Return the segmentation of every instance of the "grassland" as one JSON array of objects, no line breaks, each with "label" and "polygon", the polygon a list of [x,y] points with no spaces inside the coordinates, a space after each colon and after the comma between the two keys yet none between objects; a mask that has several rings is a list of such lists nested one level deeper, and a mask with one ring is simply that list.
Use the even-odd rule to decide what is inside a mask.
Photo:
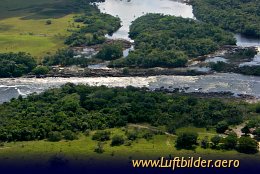
[{"label": "grassland", "polygon": [[[185,156],[187,157],[192,156],[197,157],[201,156],[207,158],[222,159],[222,158],[245,159],[245,158],[252,159],[259,159],[259,154],[251,155],[242,154],[235,151],[227,151],[207,149],[203,149],[199,146],[194,150],[177,150],[175,147],[176,136],[170,135],[156,135],[149,141],[142,138],[134,141],[131,146],[124,146],[126,145],[110,147],[111,141],[107,141],[104,146],[105,153],[101,154],[94,152],[94,150],[97,145],[97,141],[92,141],[91,136],[95,132],[91,132],[90,136],[81,135],[78,140],[71,141],[49,142],[45,140],[40,141],[16,142],[6,143],[0,150],[0,160],[8,161],[19,160],[28,161],[30,164],[32,159],[43,164],[48,164],[48,160],[55,154],[61,154],[71,161],[77,161],[89,159],[94,160],[112,160],[119,159],[123,161],[126,161],[130,159],[154,159],[162,156],[167,157],[171,154],[173,156]],[[178,130],[176,132],[188,129],[194,131],[199,132],[199,140],[206,136],[210,137],[216,134],[213,130],[207,131],[203,128],[186,127]],[[118,129],[110,129],[112,135],[124,135],[124,130],[116,128]]]},{"label": "grassland", "polygon": [[[13,1],[6,0],[2,0],[0,8],[0,52],[17,52],[21,51],[28,52],[37,57],[41,57],[56,50],[65,46],[63,43],[64,41],[64,37],[69,34],[68,30],[76,28],[73,24],[73,17],[76,13],[80,12],[71,5],[73,1],[69,0],[11,0]],[[46,20],[52,20],[52,25],[46,25]]]}]

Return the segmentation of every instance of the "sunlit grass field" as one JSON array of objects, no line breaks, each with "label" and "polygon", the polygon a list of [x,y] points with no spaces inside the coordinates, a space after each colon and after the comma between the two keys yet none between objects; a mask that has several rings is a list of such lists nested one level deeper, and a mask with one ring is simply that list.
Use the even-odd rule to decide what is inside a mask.
[{"label": "sunlit grass field", "polygon": [[[155,135],[150,141],[140,138],[134,141],[131,146],[122,145],[111,147],[111,140],[106,142],[104,146],[104,153],[100,154],[94,152],[98,142],[91,139],[94,132],[91,132],[90,136],[81,135],[78,140],[71,141],[49,142],[46,140],[39,141],[19,142],[6,143],[0,150],[0,160],[8,161],[19,160],[32,162],[30,160],[39,161],[44,164],[54,155],[61,154],[71,161],[91,159],[92,160],[112,160],[119,159],[123,161],[126,161],[130,159],[156,159],[159,157],[177,156],[194,157],[202,157],[212,159],[221,159],[225,158],[238,159],[259,159],[259,154],[251,155],[242,154],[235,151],[228,151],[207,149],[203,149],[198,146],[193,150],[177,150],[175,147],[176,136],[168,135]],[[198,138],[202,138],[206,135],[214,135],[214,131],[207,131],[204,129],[191,128],[191,130],[201,131]],[[111,137],[116,134],[117,135],[125,135],[122,129],[116,128],[118,129],[109,129],[112,132]]]},{"label": "sunlit grass field", "polygon": [[[73,17],[76,13],[68,6],[71,0],[11,0],[13,1],[5,0],[1,0],[0,11],[0,52],[17,52],[21,51],[28,52],[37,57],[42,57],[48,53],[52,53],[58,49],[64,47],[64,37],[69,34],[68,29],[74,29],[75,27],[73,24]],[[52,23],[49,25],[45,24],[47,20],[51,20]]]}]

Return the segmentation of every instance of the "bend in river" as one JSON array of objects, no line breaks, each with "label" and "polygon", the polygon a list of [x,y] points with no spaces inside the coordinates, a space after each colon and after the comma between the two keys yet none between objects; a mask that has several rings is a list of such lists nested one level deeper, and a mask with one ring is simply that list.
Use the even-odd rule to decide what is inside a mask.
[{"label": "bend in river", "polygon": [[118,16],[121,19],[122,23],[122,27],[116,32],[115,32],[111,38],[118,39],[123,39],[132,40],[128,37],[129,27],[130,26],[132,21],[133,21],[139,17],[144,15],[148,13],[159,13],[168,15],[181,16],[187,18],[194,18],[192,7],[193,6],[180,2],[182,1],[166,0],[107,0],[104,2],[98,3],[98,6],[101,12],[109,14],[114,16]]}]

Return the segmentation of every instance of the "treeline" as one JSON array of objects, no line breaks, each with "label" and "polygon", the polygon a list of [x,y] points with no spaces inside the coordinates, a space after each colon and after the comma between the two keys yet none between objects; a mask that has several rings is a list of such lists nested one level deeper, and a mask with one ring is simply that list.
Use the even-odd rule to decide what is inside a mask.
[{"label": "treeline", "polygon": [[66,66],[77,65],[83,67],[87,67],[88,65],[88,59],[83,56],[79,55],[77,56],[75,52],[71,49],[67,48],[69,49],[62,49],[58,50],[55,54],[47,56],[45,56],[42,62],[44,65],[49,66],[59,65],[60,66]]},{"label": "treeline", "polygon": [[245,75],[249,75],[260,76],[260,66],[255,65],[253,66],[243,65],[245,66],[239,66],[228,63],[222,62],[219,62],[215,63],[210,63],[209,66],[211,69],[217,72],[225,72],[223,73],[230,72],[237,73]]},{"label": "treeline", "polygon": [[223,0],[219,1],[213,0],[192,0],[191,2],[193,6],[193,11],[197,19],[201,20],[205,22],[214,24],[226,30],[229,30],[237,33],[241,33],[248,36],[259,37],[260,35],[260,5],[259,1],[255,0]]},{"label": "treeline", "polygon": [[109,66],[116,67],[132,66],[135,67],[182,67],[186,65],[188,59],[208,54],[217,50],[224,45],[234,45],[236,42],[232,34],[212,25],[200,22],[190,19],[186,19],[179,17],[169,16],[158,14],[149,14],[139,18],[133,22],[130,28],[130,37],[135,40],[135,51],[131,52],[126,59],[120,59],[112,62]]},{"label": "treeline", "polygon": [[245,119],[243,118],[257,111],[253,109],[249,109],[250,104],[223,101],[218,99],[203,99],[175,94],[170,95],[160,92],[149,92],[144,89],[137,89],[132,87],[122,88],[92,87],[81,85],[67,84],[58,89],[51,89],[41,94],[34,94],[24,98],[12,99],[11,102],[0,105],[0,141],[19,141],[38,140],[48,138],[53,135],[53,132],[59,132],[70,131],[76,133],[88,130],[96,130],[124,126],[128,123],[149,123],[155,126],[164,125],[175,129],[183,126],[192,125],[199,127],[205,127],[216,126],[219,122],[224,121],[229,125],[239,124]]},{"label": "treeline", "polygon": [[107,34],[111,34],[117,30],[121,27],[121,23],[120,18],[112,16],[108,14],[101,13],[99,9],[97,8],[95,4],[94,5],[86,4],[84,8],[84,13],[83,15],[79,15],[74,17],[74,21],[76,24],[78,29],[70,32],[72,32],[72,34],[68,37],[66,38],[65,43],[66,44],[73,47],[78,46],[86,46],[104,43],[106,39],[105,36]]},{"label": "treeline", "polygon": [[37,65],[36,61],[35,60],[31,55],[23,52],[18,52],[20,53],[0,53],[0,77],[4,78],[9,77],[19,77],[32,71]]}]

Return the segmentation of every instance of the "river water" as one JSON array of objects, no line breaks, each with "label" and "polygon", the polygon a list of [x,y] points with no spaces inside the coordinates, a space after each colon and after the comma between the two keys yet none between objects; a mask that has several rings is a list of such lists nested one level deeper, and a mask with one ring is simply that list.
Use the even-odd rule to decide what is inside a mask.
[{"label": "river water", "polygon": [[[111,87],[125,87],[130,85],[137,87],[146,87],[152,90],[163,87],[168,89],[181,88],[186,88],[186,92],[231,92],[235,94],[248,94],[260,98],[260,77],[247,76],[236,74],[218,73],[213,75],[201,76],[165,76],[143,77],[119,77],[67,78],[50,78],[40,79],[32,78],[0,79],[0,103],[8,101],[12,98],[16,98],[20,95],[25,96],[34,92],[39,93],[47,89],[57,87],[69,82],[77,84],[87,84],[93,86],[98,86],[103,85]],[[147,13],[160,13],[190,18],[194,18],[192,11],[192,7],[179,1],[167,0],[106,0],[106,2],[98,4],[101,11],[121,18],[123,26],[111,37],[113,38],[130,40],[128,37],[129,27],[132,21],[138,17]],[[260,47],[259,39],[249,39],[240,35],[236,35],[237,41],[237,45],[242,46],[256,46]]]},{"label": "river water", "polygon": [[0,103],[8,101],[12,98],[16,98],[20,95],[25,96],[29,94],[34,92],[38,93],[42,92],[47,89],[57,87],[69,82],[76,84],[86,84],[92,86],[99,86],[104,85],[110,87],[125,87],[129,86],[142,87],[146,87],[152,90],[158,89],[164,87],[165,89],[174,90],[174,88],[185,88],[188,90],[185,92],[216,92],[229,91],[235,94],[246,94],[254,96],[258,98],[260,97],[260,77],[247,76],[236,74],[232,74],[218,73],[218,74],[203,76],[164,76],[142,77],[104,77],[82,78],[46,78],[42,79],[38,78],[27,78],[5,79],[0,79]]},{"label": "river water", "polygon": [[129,25],[130,27],[132,21],[133,21],[137,18],[148,13],[159,13],[168,15],[181,16],[187,18],[194,18],[194,16],[192,11],[192,7],[193,6],[185,4],[180,2],[182,1],[166,0],[106,0],[105,2],[99,3],[98,2],[98,6],[101,12],[113,15],[113,16],[117,16],[121,19],[122,23],[122,27],[116,32],[115,32],[111,38],[131,40],[128,36],[129,29]]}]

